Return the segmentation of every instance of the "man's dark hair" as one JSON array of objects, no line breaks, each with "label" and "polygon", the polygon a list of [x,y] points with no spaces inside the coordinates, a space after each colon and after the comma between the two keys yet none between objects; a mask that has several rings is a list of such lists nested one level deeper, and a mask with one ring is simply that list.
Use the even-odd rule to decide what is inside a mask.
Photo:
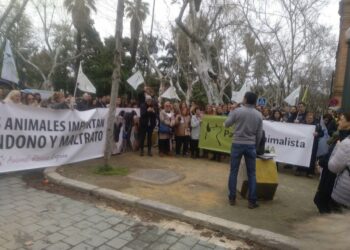
[{"label": "man's dark hair", "polygon": [[304,102],[299,102],[298,105],[304,105],[302,106],[306,107],[306,103]]},{"label": "man's dark hair", "polygon": [[246,92],[244,97],[246,100],[246,104],[251,105],[256,105],[257,99],[257,95],[255,93],[251,92]]},{"label": "man's dark hair", "polygon": [[333,116],[330,114],[324,114],[323,117],[323,119],[328,119],[329,121],[333,120]]}]

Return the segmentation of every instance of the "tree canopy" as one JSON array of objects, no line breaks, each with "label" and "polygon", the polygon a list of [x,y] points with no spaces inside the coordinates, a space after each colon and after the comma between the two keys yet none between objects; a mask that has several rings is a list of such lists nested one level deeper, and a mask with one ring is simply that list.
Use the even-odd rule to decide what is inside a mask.
[{"label": "tree canopy", "polygon": [[[144,23],[150,12],[148,2],[141,0],[127,0],[125,7],[126,22],[129,22],[130,36],[122,39],[122,60],[120,94],[126,98],[135,98],[137,94],[125,81],[137,70],[141,70],[148,84],[160,93],[170,86],[174,86],[182,99],[187,102],[194,101],[202,103],[221,103],[230,101],[232,91],[237,91],[243,85],[249,83],[261,95],[273,102],[282,104],[285,97],[298,86],[312,89],[311,95],[321,95],[327,98],[331,84],[336,46],[336,40],[329,27],[320,21],[321,10],[325,4],[325,0],[272,0],[275,7],[273,13],[269,9],[270,1],[238,0],[233,3],[204,0],[173,0],[173,4],[180,7],[176,21],[168,23],[171,37],[164,37],[161,33],[152,35],[144,31]],[[115,48],[114,36],[105,38],[101,42],[99,32],[95,27],[92,15],[100,10],[95,0],[64,0],[63,6],[69,18],[61,16],[55,0],[34,0],[29,2],[25,0],[10,1],[0,13],[0,32],[2,45],[6,37],[12,44],[20,77],[27,86],[60,89],[72,93],[79,64],[82,60],[84,71],[96,86],[98,95],[105,95],[110,92]],[[40,29],[34,31],[33,20],[24,9],[31,7],[31,15],[36,15],[41,22]]]}]

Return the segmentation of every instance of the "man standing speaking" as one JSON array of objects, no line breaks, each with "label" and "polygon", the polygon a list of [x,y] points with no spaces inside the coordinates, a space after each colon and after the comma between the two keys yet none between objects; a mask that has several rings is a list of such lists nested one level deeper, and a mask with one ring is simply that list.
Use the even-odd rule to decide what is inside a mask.
[{"label": "man standing speaking", "polygon": [[231,111],[227,119],[224,124],[226,128],[234,126],[232,149],[231,150],[231,163],[230,174],[228,183],[229,193],[229,201],[230,205],[236,205],[236,194],[237,176],[242,156],[244,156],[247,170],[249,191],[248,200],[249,202],[248,207],[251,209],[258,207],[257,201],[256,186],[256,149],[262,137],[262,115],[255,108],[257,100],[257,95],[251,92],[247,92],[244,97],[243,106]]}]

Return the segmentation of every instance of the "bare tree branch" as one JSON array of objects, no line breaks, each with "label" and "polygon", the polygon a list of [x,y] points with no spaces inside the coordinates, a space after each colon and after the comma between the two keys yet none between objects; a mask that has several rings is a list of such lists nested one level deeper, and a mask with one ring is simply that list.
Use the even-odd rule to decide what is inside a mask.
[{"label": "bare tree branch", "polygon": [[35,0],[31,0],[31,1],[35,8],[41,20],[43,26],[44,36],[45,43],[51,55],[53,52],[53,50],[49,41],[50,30],[51,28],[53,17],[55,11],[55,7],[52,13],[51,19],[49,27],[47,27],[47,1],[45,0],[45,1],[42,5],[44,13],[44,15],[42,15],[39,4],[41,3],[36,4],[34,1]]},{"label": "bare tree branch", "polygon": [[176,23],[187,36],[194,42],[200,45],[201,47],[202,43],[202,40],[198,37],[192,32],[183,24],[182,20],[184,13],[185,10],[189,2],[188,0],[184,0],[184,2],[179,14],[179,15],[175,20]]},{"label": "bare tree branch", "polygon": [[39,73],[45,83],[46,79],[47,81],[47,78],[40,68],[32,62],[24,57],[22,53],[18,50],[15,48],[13,48],[14,52],[26,63],[31,66]]},{"label": "bare tree branch", "polygon": [[208,29],[207,35],[206,33],[203,40],[205,40],[207,38],[211,31],[213,27],[217,20],[217,19],[222,11],[223,10],[223,6],[220,6],[213,19]]},{"label": "bare tree branch", "polygon": [[13,8],[16,2],[16,1],[13,0],[12,2],[11,0],[7,7],[5,11],[1,17],[0,18],[0,28],[1,28],[5,20],[8,16]]},{"label": "bare tree branch", "polygon": [[9,33],[13,27],[13,26],[15,23],[20,21],[21,19],[26,6],[29,0],[24,0],[24,1],[21,6],[15,17],[14,17],[8,26],[5,32],[5,37],[8,37]]}]

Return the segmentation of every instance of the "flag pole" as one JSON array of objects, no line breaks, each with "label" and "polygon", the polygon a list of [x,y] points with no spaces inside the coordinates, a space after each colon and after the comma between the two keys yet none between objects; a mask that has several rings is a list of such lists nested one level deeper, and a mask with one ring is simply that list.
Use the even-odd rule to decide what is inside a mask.
[{"label": "flag pole", "polygon": [[80,63],[78,73],[77,75],[75,87],[73,97],[74,97],[74,101],[76,104],[75,100],[77,91],[78,83],[79,85],[78,80],[78,79],[81,67],[81,61]]},{"label": "flag pole", "polygon": [[73,96],[75,100],[77,89],[77,87],[79,83],[77,82],[76,81],[74,92],[74,95]]},{"label": "flag pole", "polygon": [[[81,63],[80,61],[79,68],[77,76],[77,80],[75,81],[75,85],[73,97],[74,102],[77,103],[75,100],[76,94],[77,96],[78,83],[79,85],[78,80],[79,75],[80,71]],[[75,103],[71,103],[72,107],[74,104]]]}]

